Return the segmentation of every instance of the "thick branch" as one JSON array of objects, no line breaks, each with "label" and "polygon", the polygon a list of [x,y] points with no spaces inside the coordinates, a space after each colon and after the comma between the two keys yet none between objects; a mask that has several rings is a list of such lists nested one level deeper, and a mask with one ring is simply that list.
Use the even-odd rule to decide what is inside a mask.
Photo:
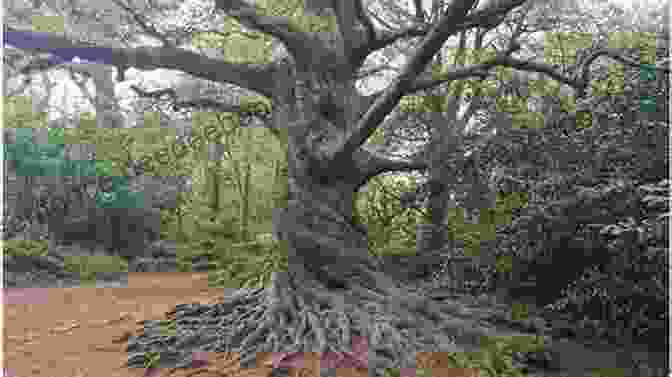
[{"label": "thick branch", "polygon": [[392,44],[401,39],[404,39],[416,37],[422,37],[426,36],[430,29],[429,25],[425,26],[408,28],[398,31],[381,31],[380,36],[372,40],[358,49],[357,54],[365,57],[369,55],[373,52],[384,48]]},{"label": "thick branch", "polygon": [[130,87],[139,96],[147,98],[160,99],[166,96],[171,99],[171,104],[174,109],[185,108],[189,108],[210,109],[219,112],[225,112],[238,113],[242,115],[253,115],[262,118],[264,114],[254,113],[250,113],[246,111],[241,107],[236,105],[228,104],[206,98],[201,98],[182,101],[178,101],[178,96],[176,92],[173,88],[169,88],[152,91],[146,91],[132,84]]},{"label": "thick branch", "polygon": [[356,47],[360,44],[359,33],[356,28],[357,12],[356,3],[361,0],[332,0],[333,8],[336,14],[336,17],[340,33],[343,39],[345,51],[344,52],[349,62],[350,61]]},{"label": "thick branch", "polygon": [[355,150],[361,146],[375,130],[385,117],[398,103],[401,98],[412,85],[415,78],[421,73],[432,58],[442,46],[446,39],[455,33],[455,27],[465,16],[472,7],[476,0],[469,0],[462,2],[454,2],[447,10],[443,18],[422,43],[415,54],[411,57],[398,78],[373,105],[360,120],[355,129],[350,132],[341,147],[334,156],[335,160],[346,159],[353,154]]},{"label": "thick branch", "polygon": [[361,184],[364,184],[374,177],[383,173],[390,172],[405,172],[419,170],[424,170],[428,169],[428,164],[423,154],[418,154],[413,156],[409,159],[392,159],[377,151],[360,148],[355,154],[355,159],[358,169],[361,173]]},{"label": "thick branch", "polygon": [[54,54],[65,60],[71,60],[76,57],[89,61],[121,67],[133,67],[143,70],[156,69],[160,68],[177,70],[215,82],[232,84],[255,91],[267,97],[273,97],[268,84],[273,81],[273,67],[268,65],[234,64],[211,58],[181,48],[158,47],[120,48],[102,47],[87,43],[71,41],[65,37],[54,34],[22,31],[7,26],[4,35],[4,42],[24,50],[39,52],[46,52]]},{"label": "thick branch", "polygon": [[28,75],[37,72],[45,71],[61,66],[63,62],[57,59],[50,57],[39,57],[30,61],[22,67],[18,69],[19,74]]},{"label": "thick branch", "polygon": [[415,10],[415,14],[416,18],[420,21],[424,21],[424,13],[422,5],[422,0],[413,0]]},{"label": "thick branch", "polygon": [[225,12],[230,16],[236,18],[241,24],[270,35],[280,40],[297,62],[306,65],[310,66],[313,61],[315,56],[324,56],[328,55],[328,48],[317,39],[311,37],[306,33],[296,30],[292,25],[291,20],[285,17],[273,16],[268,16],[259,14],[255,7],[242,0],[215,0],[216,8]]},{"label": "thick branch", "polygon": [[[585,90],[590,80],[590,67],[593,62],[601,56],[607,56],[611,58],[633,67],[641,67],[640,63],[623,56],[618,49],[613,49],[605,48],[595,52],[588,57],[578,73],[572,77],[566,76],[554,69],[551,65],[529,61],[525,61],[507,56],[499,56],[493,59],[491,63],[496,65],[510,67],[520,70],[543,73],[558,81],[574,88],[578,91],[578,97],[583,97],[585,94]],[[654,68],[670,74],[670,67],[658,66]]]},{"label": "thick branch", "polygon": [[[95,95],[91,93],[86,85],[86,80],[81,80],[75,76],[75,72],[82,74],[89,79],[90,75],[88,72],[79,72],[73,69],[68,69],[68,73],[71,80],[75,83],[86,98],[92,105],[95,104]],[[73,67],[68,67],[71,68]]]},{"label": "thick branch", "polygon": [[[473,76],[480,76],[480,80],[485,80],[488,76],[488,70],[494,66],[490,63],[486,62],[486,64],[475,65],[465,68],[463,63],[461,68],[453,69],[443,74],[441,78],[437,79],[432,77],[427,78],[428,74],[425,77],[416,79],[415,84],[411,90],[413,92],[431,89],[445,82],[450,82],[454,80],[463,79]],[[476,51],[480,51],[482,47],[484,37],[488,30],[484,30],[478,33],[477,33],[474,44],[474,48]],[[517,50],[510,48],[503,54],[508,56]],[[514,39],[516,36],[514,33]],[[462,35],[464,36],[464,31]]]},{"label": "thick branch", "polygon": [[[589,80],[589,67],[595,60],[601,56],[607,56],[611,58],[633,67],[639,67],[642,65],[640,63],[634,60],[628,58],[622,55],[620,51],[617,49],[604,48],[596,51],[588,57],[586,59],[581,76],[582,76],[582,82],[583,80],[586,84]],[[655,69],[661,71],[665,72],[669,74],[671,71],[669,65],[656,65]],[[661,63],[665,64],[665,61],[661,62]]]},{"label": "thick branch", "polygon": [[440,79],[432,79],[429,74],[417,78],[408,90],[407,94],[423,90],[431,89],[444,83],[448,82],[476,77],[483,79],[487,78],[488,74],[488,69],[494,67],[494,64],[479,64],[464,68],[452,69],[442,74]]},{"label": "thick branch", "polygon": [[370,18],[367,13],[362,0],[356,0],[355,5],[357,16],[363,25],[366,30],[367,36],[367,43],[376,40],[376,33],[375,28]]}]

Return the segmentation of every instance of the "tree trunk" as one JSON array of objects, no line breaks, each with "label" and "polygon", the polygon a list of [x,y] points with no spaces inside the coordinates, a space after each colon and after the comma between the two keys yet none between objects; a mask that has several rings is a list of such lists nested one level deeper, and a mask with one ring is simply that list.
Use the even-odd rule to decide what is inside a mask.
[{"label": "tree trunk", "polygon": [[447,216],[448,203],[450,199],[450,193],[446,185],[439,181],[435,180],[430,180],[429,184],[430,193],[429,191],[428,208],[430,221],[433,226],[433,233],[431,244],[428,250],[436,250],[440,249],[445,245],[446,241],[445,221]]},{"label": "tree trunk", "polygon": [[450,140],[451,136],[456,137],[456,135],[442,135],[440,130],[432,129],[432,140],[429,146],[429,153],[430,157],[429,172],[430,175],[428,184],[429,190],[429,195],[427,205],[431,224],[433,224],[436,230],[433,239],[433,246],[429,249],[434,250],[442,248],[446,241],[445,223],[447,216],[448,204],[450,200],[450,195],[449,184],[451,183],[448,177],[454,176],[454,173],[448,171],[449,168],[445,165],[453,156],[455,151],[454,148],[456,140]]},{"label": "tree trunk", "polygon": [[[375,375],[382,375],[382,368],[403,365],[410,367],[415,361],[415,351],[447,342],[446,336],[453,336],[461,345],[453,350],[477,349],[484,332],[454,305],[440,304],[402,287],[383,273],[377,260],[369,254],[366,230],[354,220],[355,195],[359,188],[375,176],[388,171],[410,170],[426,167],[426,162],[392,160],[360,146],[351,151],[350,136],[375,99],[360,95],[357,90],[355,72],[339,51],[344,51],[341,46],[331,51],[311,51],[312,55],[293,54],[289,60],[277,63],[272,89],[272,122],[268,125],[287,147],[287,201],[277,208],[273,220],[274,232],[288,256],[288,271],[273,274],[265,296],[257,299],[254,292],[238,299],[262,304],[261,314],[255,307],[244,312],[251,320],[234,315],[238,325],[230,344],[240,343],[231,350],[241,352],[241,366],[249,365],[259,350],[317,352],[335,351],[342,354],[351,347],[351,335],[358,334],[367,339],[369,360],[365,368]],[[328,324],[333,313],[338,313],[337,330]],[[332,46],[329,36],[312,34]],[[413,329],[402,333],[401,328]]]},{"label": "tree trunk", "polygon": [[305,277],[344,287],[347,280],[356,275],[360,266],[372,269],[376,267],[368,253],[368,241],[366,235],[353,223],[354,197],[357,187],[351,182],[336,182],[328,186],[316,183],[302,184],[291,184],[287,208],[282,211],[276,227],[280,239],[286,242],[288,247],[290,271],[297,277],[304,275],[297,269],[305,267]]},{"label": "tree trunk", "polygon": [[242,242],[246,242],[250,240],[250,233],[249,224],[251,215],[250,211],[251,181],[251,165],[249,162],[245,164],[244,171],[244,175],[240,178],[242,179],[240,211],[240,234]]}]

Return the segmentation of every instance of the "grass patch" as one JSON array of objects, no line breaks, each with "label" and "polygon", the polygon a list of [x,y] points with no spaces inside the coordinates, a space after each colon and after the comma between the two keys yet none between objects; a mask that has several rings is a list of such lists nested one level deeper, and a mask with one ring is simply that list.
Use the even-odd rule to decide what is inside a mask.
[{"label": "grass patch", "polygon": [[602,368],[600,369],[594,370],[592,371],[590,376],[593,377],[625,377],[626,375],[626,371],[620,368]]},{"label": "grass patch", "polygon": [[[462,353],[448,353],[448,367],[464,370],[478,370],[481,377],[522,377],[527,375],[525,371],[515,365],[514,360],[514,354],[519,353],[541,352],[547,349],[547,343],[542,337],[528,336],[516,336],[514,337],[490,337],[484,340],[482,345],[482,349],[476,352]],[[415,369],[415,377],[427,377],[432,376],[432,369],[422,368]],[[385,369],[385,377],[400,377],[401,373],[399,369]]]},{"label": "grass patch", "polygon": [[92,256],[64,256],[65,269],[70,272],[77,273],[83,281],[95,281],[96,275],[99,273],[114,272],[123,272],[128,271],[128,263],[122,258],[117,256],[99,255]]},{"label": "grass patch", "polygon": [[[64,265],[66,271],[79,275],[83,286],[93,285],[96,281],[96,277],[97,273],[124,272],[128,271],[128,262],[119,256],[107,255],[92,255],[88,256],[78,255],[63,255]],[[25,240],[15,239],[5,241],[3,246],[5,255],[14,256],[45,256],[48,252],[48,241],[42,240]]]},{"label": "grass patch", "polygon": [[288,267],[288,261],[287,252],[281,244],[273,241],[259,240],[244,245],[240,244],[226,252],[217,254],[216,267],[214,271],[209,272],[208,280],[212,287],[228,287],[259,288],[269,286],[272,272],[286,271]]},{"label": "grass patch", "polygon": [[449,354],[449,361],[452,367],[477,369],[481,371],[481,375],[485,377],[513,376],[525,376],[526,373],[514,365],[514,355],[518,353],[524,353],[541,352],[547,349],[547,343],[543,337],[533,336],[515,336],[513,337],[490,337],[484,340],[482,345],[482,349],[477,352],[467,353],[453,353]]}]

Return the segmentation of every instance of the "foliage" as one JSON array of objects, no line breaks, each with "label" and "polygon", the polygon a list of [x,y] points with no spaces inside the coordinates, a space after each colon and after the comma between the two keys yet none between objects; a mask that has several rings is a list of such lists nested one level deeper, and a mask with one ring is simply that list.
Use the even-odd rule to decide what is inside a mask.
[{"label": "foliage", "polygon": [[[95,280],[96,274],[103,272],[111,272],[126,271],[128,267],[127,262],[122,258],[115,256],[98,255],[92,256],[64,255],[64,264],[66,271],[72,272],[78,274],[83,281],[90,281]],[[12,256],[45,256],[49,252],[48,245],[48,241],[40,240],[11,239],[3,242],[4,250],[4,254]]]},{"label": "foliage", "polygon": [[256,7],[260,14],[281,16],[286,16],[291,18],[291,25],[294,30],[314,32],[325,31],[334,31],[336,27],[336,18],[333,16],[318,16],[311,14],[305,14],[303,4],[305,3],[301,0],[291,0],[280,3],[269,1],[259,1]]},{"label": "foliage", "polygon": [[529,314],[529,308],[528,304],[516,302],[515,301],[512,305],[510,315],[512,320],[515,321],[519,321],[528,318]]},{"label": "foliage", "polygon": [[65,267],[67,271],[73,272],[78,274],[82,280],[95,280],[97,274],[107,272],[116,272],[127,271],[128,267],[128,263],[122,258],[117,256],[99,255],[88,256],[70,255],[64,256],[65,262]]},{"label": "foliage", "polygon": [[[544,352],[546,346],[546,342],[542,337],[522,336],[514,337],[491,337],[484,340],[482,349],[477,352],[463,353],[448,353],[449,368],[460,368],[475,369],[479,371],[480,375],[490,377],[513,376],[525,376],[527,374],[521,366],[516,364],[515,360],[518,355],[533,353]],[[432,369],[417,369],[417,376],[427,376],[432,375]],[[400,376],[400,370],[390,369],[386,371],[385,375],[389,377],[396,377]]]},{"label": "foliage", "polygon": [[178,176],[186,173],[190,167],[186,158],[190,150],[183,144],[175,141],[175,129],[160,127],[158,113],[145,113],[143,126],[132,128],[101,129],[96,125],[95,117],[89,113],[80,114],[78,127],[65,130],[64,142],[69,144],[84,143],[94,145],[96,152],[96,159],[100,161],[108,161],[112,166],[112,175],[121,176],[127,176],[127,169],[135,161],[141,161],[145,175],[160,176]]},{"label": "foliage", "polygon": [[625,377],[626,375],[626,371],[620,368],[600,368],[600,369],[592,371],[590,376],[593,377]]},{"label": "foliage", "polygon": [[62,16],[34,15],[31,18],[31,23],[33,27],[34,31],[50,33],[65,33],[64,20]]},{"label": "foliage", "polygon": [[268,286],[273,272],[282,271],[286,271],[288,267],[288,260],[286,251],[279,242],[273,241],[269,242],[259,241],[254,241],[239,245],[235,245],[239,250],[233,250],[219,255],[218,267],[214,273],[209,275],[209,281],[215,286],[227,286],[233,284],[237,286],[249,288],[258,288]]},{"label": "foliage", "polygon": [[415,254],[415,227],[420,221],[419,212],[412,208],[403,208],[400,199],[401,193],[415,190],[416,183],[403,177],[397,179],[381,176],[372,179],[357,197],[357,221],[366,226],[369,240],[369,250],[373,255],[408,254]]},{"label": "foliage", "polygon": [[[637,334],[652,333],[664,322],[666,295],[660,286],[667,286],[665,253],[667,236],[667,159],[669,122],[666,118],[668,84],[661,73],[617,64],[595,64],[595,79],[590,82],[589,95],[580,101],[565,93],[557,82],[529,77],[517,83],[508,68],[497,68],[493,77],[480,82],[488,97],[493,97],[497,81],[507,82],[507,90],[492,101],[487,118],[497,129],[497,133],[484,143],[469,146],[477,156],[477,170],[482,177],[496,171],[497,206],[482,211],[476,224],[460,195],[474,190],[469,185],[451,185],[457,201],[450,206],[447,223],[449,235],[463,243],[468,254],[494,254],[495,268],[492,272],[498,285],[509,279],[512,284],[528,279],[537,278],[536,297],[547,302],[568,295],[559,302],[576,302],[563,307],[580,319],[586,316],[593,318],[612,313],[611,327],[622,327],[623,320],[649,325],[640,327]],[[555,63],[569,69],[601,46],[590,34],[548,33],[545,43],[545,55]],[[641,54],[644,63],[662,59],[667,51],[655,47],[655,34],[612,33],[606,40],[610,47]],[[405,112],[445,111],[446,99],[457,86],[451,86],[445,96],[404,96],[399,107]],[[497,209],[506,195],[518,197],[503,211]],[[642,314],[626,307],[630,300],[633,307],[645,307]],[[456,183],[466,173],[455,168]],[[435,66],[432,71],[438,75],[443,67]],[[645,114],[644,100],[652,104]],[[577,49],[587,47],[583,54],[576,54]],[[657,209],[647,207],[647,203],[656,203]]]},{"label": "foliage", "polygon": [[[177,141],[173,135],[160,125],[156,113],[146,113],[144,126],[132,129],[101,130],[96,127],[95,118],[89,114],[81,114],[78,128],[65,130],[59,137],[59,144],[40,145],[38,150],[31,140],[19,138],[19,143],[9,148],[9,153],[24,163],[26,171],[38,176],[49,162],[54,161],[59,164],[57,154],[65,143],[88,143],[96,146],[96,158],[111,162],[106,166],[85,161],[67,162],[65,166],[73,171],[51,170],[52,175],[66,173],[92,174],[94,165],[98,174],[124,176],[127,168],[133,161],[140,161],[145,174],[154,176],[171,175],[182,172],[191,174],[199,162],[205,160],[203,153],[207,142],[217,142],[227,137],[238,141],[229,143],[230,162],[234,165],[227,170],[220,162],[221,173],[232,175],[232,170],[236,170],[242,158],[256,165],[255,172],[261,176],[270,174],[275,165],[269,166],[266,157],[275,153],[268,148],[274,146],[259,139],[266,130],[242,128],[221,123],[213,123],[212,116],[204,114],[195,117],[195,131],[187,142]],[[197,175],[195,189],[191,194],[181,195],[178,199],[178,208],[162,210],[162,232],[164,236],[171,234],[176,224],[190,218],[209,219],[213,217],[206,213],[197,215],[198,208],[191,205],[198,202],[199,182]],[[117,205],[130,205],[130,191],[127,184],[121,183],[101,195],[97,205],[107,207]],[[224,221],[224,227],[230,230],[235,226],[235,212],[216,213],[216,222]],[[39,155],[39,160],[33,166],[26,163],[28,154]],[[195,237],[191,238],[197,243],[207,244],[210,237]],[[242,137],[249,134],[247,141],[242,144]],[[46,160],[41,156],[56,158],[56,160]],[[21,124],[26,124],[26,119],[20,119]],[[253,101],[250,107],[259,107]],[[266,170],[262,169],[262,164],[266,164]],[[25,102],[13,101],[20,105]],[[250,155],[250,146],[254,154]],[[267,211],[273,208],[267,205]],[[225,193],[226,199],[231,196]]]},{"label": "foliage", "polygon": [[481,351],[473,353],[454,353],[449,356],[449,360],[455,367],[472,368],[480,370],[482,374],[489,377],[504,376],[525,376],[524,372],[519,368],[515,366],[514,359],[514,355],[518,353],[523,353],[540,352],[545,346],[543,338],[537,337],[521,337],[499,338],[486,339]]},{"label": "foliage", "polygon": [[[666,216],[667,209],[663,208],[663,214],[650,214],[648,218],[636,220],[630,217],[616,223],[596,225],[595,231],[599,233],[605,243],[609,263],[587,269],[582,276],[567,287],[562,298],[553,305],[553,309],[567,311],[579,316],[583,313],[589,313],[589,318],[600,321],[603,327],[613,327],[617,324],[625,324],[621,336],[642,338],[654,334],[665,326],[668,299],[667,284],[668,263],[666,254],[668,238],[666,231],[669,223]],[[640,199],[654,199],[645,203],[655,202],[655,196],[642,196],[654,190],[670,190],[666,179],[655,185],[640,186]]]},{"label": "foliage", "polygon": [[527,200],[525,193],[505,193],[499,192],[497,196],[495,207],[491,208],[487,208],[479,210],[478,223],[473,223],[465,220],[464,209],[459,207],[450,208],[447,220],[449,235],[453,239],[463,241],[466,254],[476,256],[481,255],[480,250],[482,243],[495,239],[497,226],[498,227],[510,224],[513,211],[526,207]]},{"label": "foliage", "polygon": [[6,255],[45,255],[48,251],[48,241],[40,240],[41,241],[33,240],[11,239],[3,242],[3,250]]},{"label": "foliage", "polygon": [[[574,106],[548,105],[559,109],[560,115],[540,130],[503,130],[481,150],[484,170],[497,169],[505,172],[502,189],[511,192],[527,192],[529,200],[526,207],[514,212],[512,225],[497,228],[497,254],[511,256],[519,280],[535,276],[540,289],[535,295],[544,302],[559,300],[548,308],[571,313],[578,320],[585,317],[601,321],[603,327],[636,337],[653,336],[664,322],[667,296],[660,286],[667,286],[667,263],[664,251],[668,240],[667,223],[669,182],[665,179],[667,175],[667,121],[654,114],[643,114],[636,100],[647,95],[655,99],[660,114],[664,113],[666,83],[659,81],[660,87],[643,89],[638,98],[630,89],[642,74],[637,69],[625,68],[620,75],[608,74],[596,81],[588,101],[591,105],[587,124],[573,114]],[[603,84],[609,80],[615,80],[611,85]]]},{"label": "foliage", "polygon": [[44,112],[40,113],[33,111],[31,98],[26,96],[13,96],[11,97],[4,97],[3,102],[3,127],[8,129],[23,128],[36,128],[43,127],[47,120],[47,113]]}]

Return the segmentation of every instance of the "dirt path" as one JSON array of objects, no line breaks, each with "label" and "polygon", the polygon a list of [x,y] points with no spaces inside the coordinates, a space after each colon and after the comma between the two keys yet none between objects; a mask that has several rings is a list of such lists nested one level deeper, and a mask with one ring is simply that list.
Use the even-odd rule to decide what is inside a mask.
[{"label": "dirt path", "polygon": [[[131,273],[128,279],[128,286],[121,288],[66,288],[30,289],[19,292],[4,292],[4,367],[7,372],[6,376],[25,377],[84,377],[95,376],[118,377],[143,376],[146,370],[126,368],[125,363],[127,358],[126,341],[129,336],[143,329],[139,321],[150,319],[163,319],[174,306],[181,303],[211,303],[219,301],[223,295],[230,295],[235,289],[209,288],[207,284],[207,273]],[[239,361],[231,355],[212,355],[218,370],[222,372],[236,370]],[[160,375],[180,376],[191,370],[170,374],[166,371]],[[203,377],[221,375],[222,374],[198,374]],[[252,375],[261,376],[260,370]]]}]

